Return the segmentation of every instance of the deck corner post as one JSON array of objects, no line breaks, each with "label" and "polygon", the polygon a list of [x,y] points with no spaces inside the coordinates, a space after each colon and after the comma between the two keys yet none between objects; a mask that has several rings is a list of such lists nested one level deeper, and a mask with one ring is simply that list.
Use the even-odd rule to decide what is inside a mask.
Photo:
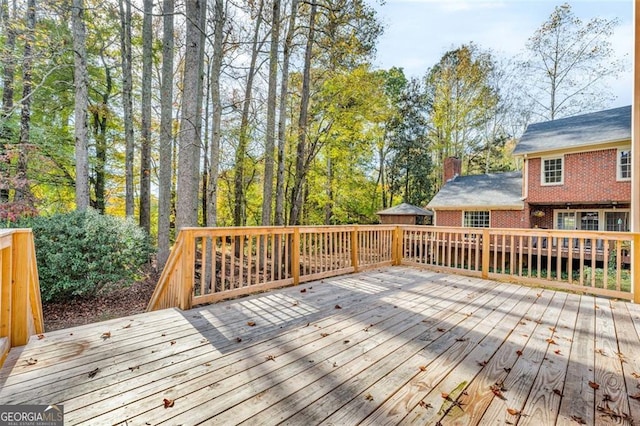
[{"label": "deck corner post", "polygon": [[488,228],[482,229],[482,268],[481,275],[483,279],[488,279],[490,260],[490,233]]},{"label": "deck corner post", "polygon": [[29,252],[29,234],[22,232],[14,232],[13,237],[12,269],[11,286],[12,284],[11,296],[11,345],[13,347],[26,345],[31,333],[29,329],[30,322],[29,285],[29,273],[27,257],[23,255]]},{"label": "deck corner post", "polygon": [[195,240],[192,230],[183,229],[179,231],[184,234],[184,248],[182,262],[183,277],[182,288],[180,293],[179,308],[182,310],[186,310],[191,309],[194,280],[195,256]]},{"label": "deck corner post", "polygon": [[633,302],[640,305],[640,232],[635,232],[633,235],[632,258],[633,260],[631,263],[631,270],[632,286],[631,290],[633,293]]},{"label": "deck corner post", "polygon": [[300,227],[296,226],[293,230],[293,234],[291,252],[291,266],[293,281],[293,285],[298,285],[300,282]]},{"label": "deck corner post", "polygon": [[401,249],[400,251],[402,235],[402,230],[400,226],[396,226],[393,232],[392,249],[392,263],[395,267],[401,265]]},{"label": "deck corner post", "polygon": [[358,236],[359,238],[358,231],[358,227],[359,226],[355,225],[351,232],[351,259],[352,267],[354,268],[354,272],[358,272],[358,260],[359,256],[358,251]]}]

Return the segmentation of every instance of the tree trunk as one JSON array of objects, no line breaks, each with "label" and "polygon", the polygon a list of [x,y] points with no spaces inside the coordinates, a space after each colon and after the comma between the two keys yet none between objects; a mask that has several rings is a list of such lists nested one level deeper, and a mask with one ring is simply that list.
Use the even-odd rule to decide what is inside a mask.
[{"label": "tree trunk", "polygon": [[134,213],[134,128],[133,124],[132,81],[131,21],[131,0],[119,0],[120,18],[120,34],[121,56],[123,80],[122,97],[124,120],[125,144],[125,213],[127,217],[133,217]]},{"label": "tree trunk", "polygon": [[[195,153],[195,162],[198,168],[197,172],[194,176],[194,187],[199,188],[201,174],[200,173],[201,151],[203,148],[203,112],[204,90],[204,64],[205,48],[207,25],[207,0],[199,0],[200,9],[199,14],[199,20],[198,29],[200,37],[198,56],[198,83],[196,103],[196,132],[198,140],[197,149]],[[206,170],[207,164],[204,162],[205,174],[202,178],[203,184],[203,195],[206,190],[206,185],[207,181]],[[196,189],[196,203],[198,203],[199,190]],[[198,211],[196,211],[196,224],[198,224]]]},{"label": "tree trunk", "polygon": [[246,202],[244,188],[244,171],[246,153],[249,140],[249,116],[252,97],[253,82],[256,72],[256,64],[259,51],[259,32],[262,21],[262,12],[264,4],[263,0],[259,2],[258,12],[256,16],[255,30],[252,45],[252,52],[245,90],[242,115],[241,119],[238,146],[235,157],[234,196],[234,226],[245,226],[245,206]]},{"label": "tree trunk", "polygon": [[269,75],[268,86],[267,115],[266,137],[265,150],[265,161],[263,191],[262,218],[262,226],[270,226],[272,222],[272,205],[274,162],[275,134],[276,108],[278,63],[278,53],[280,26],[280,0],[273,0],[271,40],[270,49]]},{"label": "tree trunk", "polygon": [[278,168],[276,186],[276,225],[282,226],[286,223],[284,214],[285,208],[284,204],[285,200],[285,156],[286,134],[286,105],[288,86],[289,65],[293,39],[295,32],[295,23],[297,12],[298,0],[292,0],[287,33],[285,40],[283,53],[282,76],[280,94],[278,129]]},{"label": "tree trunk", "polygon": [[86,58],[86,34],[84,22],[84,0],[73,0],[72,22],[73,32],[74,64],[75,99],[75,116],[74,123],[76,167],[76,209],[85,211],[89,206],[90,199],[89,194],[88,157],[87,128],[88,85]]},{"label": "tree trunk", "polygon": [[217,226],[217,200],[218,172],[220,151],[222,110],[220,88],[220,76],[222,68],[223,48],[223,28],[225,20],[223,0],[215,0],[214,7],[214,36],[213,53],[211,71],[212,124],[212,130],[209,176],[209,182],[207,186],[207,198],[208,202],[207,215],[207,226]]},{"label": "tree trunk", "polygon": [[300,213],[302,208],[304,183],[306,178],[306,170],[307,142],[308,110],[310,98],[310,80],[312,49],[314,41],[315,31],[315,20],[317,9],[317,4],[315,0],[312,0],[309,21],[309,32],[305,51],[305,55],[300,106],[300,111],[298,123],[298,138],[295,176],[292,190],[291,205],[291,211],[289,221],[290,225],[300,225]]},{"label": "tree trunk", "polygon": [[182,115],[180,125],[180,133],[178,145],[178,159],[176,213],[176,226],[178,230],[184,227],[197,226],[198,200],[198,192],[200,141],[198,121],[198,100],[202,98],[197,91],[202,89],[199,59],[201,55],[201,32],[199,27],[201,20],[202,3],[198,0],[186,0],[186,48],[184,62]]},{"label": "tree trunk", "polygon": [[158,237],[158,246],[157,263],[158,269],[162,269],[168,258],[170,250],[170,228],[172,181],[172,132],[173,118],[172,114],[173,90],[174,44],[174,0],[163,0],[163,35],[161,101],[161,116],[159,146],[159,189],[157,233]]},{"label": "tree trunk", "polygon": [[[16,32],[14,27],[15,11],[16,5],[14,1],[12,15],[10,16],[8,4],[7,0],[3,0],[1,6],[1,17],[5,39],[3,69],[3,85],[2,108],[2,115],[0,118],[0,155],[2,159],[0,163],[0,171],[3,183],[9,181],[10,177],[10,161],[8,157],[4,157],[6,154],[6,147],[13,142],[14,134],[8,121],[13,111],[14,105],[15,53]],[[0,189],[0,203],[5,203],[9,201],[9,189],[4,187]]]},{"label": "tree trunk", "polygon": [[[94,168],[95,172],[95,187],[94,185],[95,199],[94,208],[102,214],[106,213],[105,212],[106,164],[107,160],[107,134],[109,103],[113,86],[110,67],[103,56],[101,58],[105,73],[105,87],[104,91],[101,95],[101,103],[92,108],[96,154],[96,159]],[[101,55],[105,55],[103,50]]]},{"label": "tree trunk", "polygon": [[139,210],[139,221],[140,227],[148,234],[150,234],[150,225],[151,157],[151,89],[152,75],[153,71],[152,66],[152,47],[153,39],[152,24],[153,0],[143,0],[143,6],[144,12],[142,38],[143,38],[142,61],[142,84],[141,107],[141,137],[140,160],[140,187]]}]

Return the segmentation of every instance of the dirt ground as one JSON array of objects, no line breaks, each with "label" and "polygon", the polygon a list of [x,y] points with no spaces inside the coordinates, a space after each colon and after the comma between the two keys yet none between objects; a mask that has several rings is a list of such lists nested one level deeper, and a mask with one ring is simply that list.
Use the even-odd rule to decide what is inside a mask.
[{"label": "dirt ground", "polygon": [[43,303],[43,314],[45,326],[45,331],[51,331],[97,322],[144,312],[158,280],[159,274],[152,272],[148,272],[146,278],[142,281],[136,282],[132,286],[92,298],[80,298],[60,303]]}]

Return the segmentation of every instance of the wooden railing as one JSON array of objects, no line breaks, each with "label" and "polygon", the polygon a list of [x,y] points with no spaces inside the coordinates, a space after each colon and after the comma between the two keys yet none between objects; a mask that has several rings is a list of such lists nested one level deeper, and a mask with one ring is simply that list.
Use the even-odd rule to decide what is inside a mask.
[{"label": "wooden railing", "polygon": [[10,229],[0,231],[0,366],[3,362],[11,347],[22,346],[26,344],[31,335],[43,333],[44,329],[37,265],[32,232],[28,229]]},{"label": "wooden railing", "polygon": [[372,226],[211,228],[189,228],[181,230],[147,310],[175,307],[187,309],[193,306],[279,287],[353,272],[367,268],[389,265],[413,265],[441,271],[534,285],[541,285],[632,300],[640,303],[640,279],[633,280],[631,264],[640,265],[639,251],[631,248],[640,246],[640,234],[603,232],[539,230],[535,229],[450,228],[417,226],[376,225]]}]

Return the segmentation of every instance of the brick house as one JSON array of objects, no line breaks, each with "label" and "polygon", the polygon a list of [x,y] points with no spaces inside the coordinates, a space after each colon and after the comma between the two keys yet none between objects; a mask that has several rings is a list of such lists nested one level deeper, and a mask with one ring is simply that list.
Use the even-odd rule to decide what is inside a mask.
[{"label": "brick house", "polygon": [[427,206],[434,211],[434,224],[438,226],[459,226],[513,228],[540,228],[574,230],[628,231],[631,194],[631,106],[613,109],[529,125],[514,150],[513,155],[522,160],[522,172],[513,172],[460,177],[460,160],[448,158],[445,167],[445,184]]}]

